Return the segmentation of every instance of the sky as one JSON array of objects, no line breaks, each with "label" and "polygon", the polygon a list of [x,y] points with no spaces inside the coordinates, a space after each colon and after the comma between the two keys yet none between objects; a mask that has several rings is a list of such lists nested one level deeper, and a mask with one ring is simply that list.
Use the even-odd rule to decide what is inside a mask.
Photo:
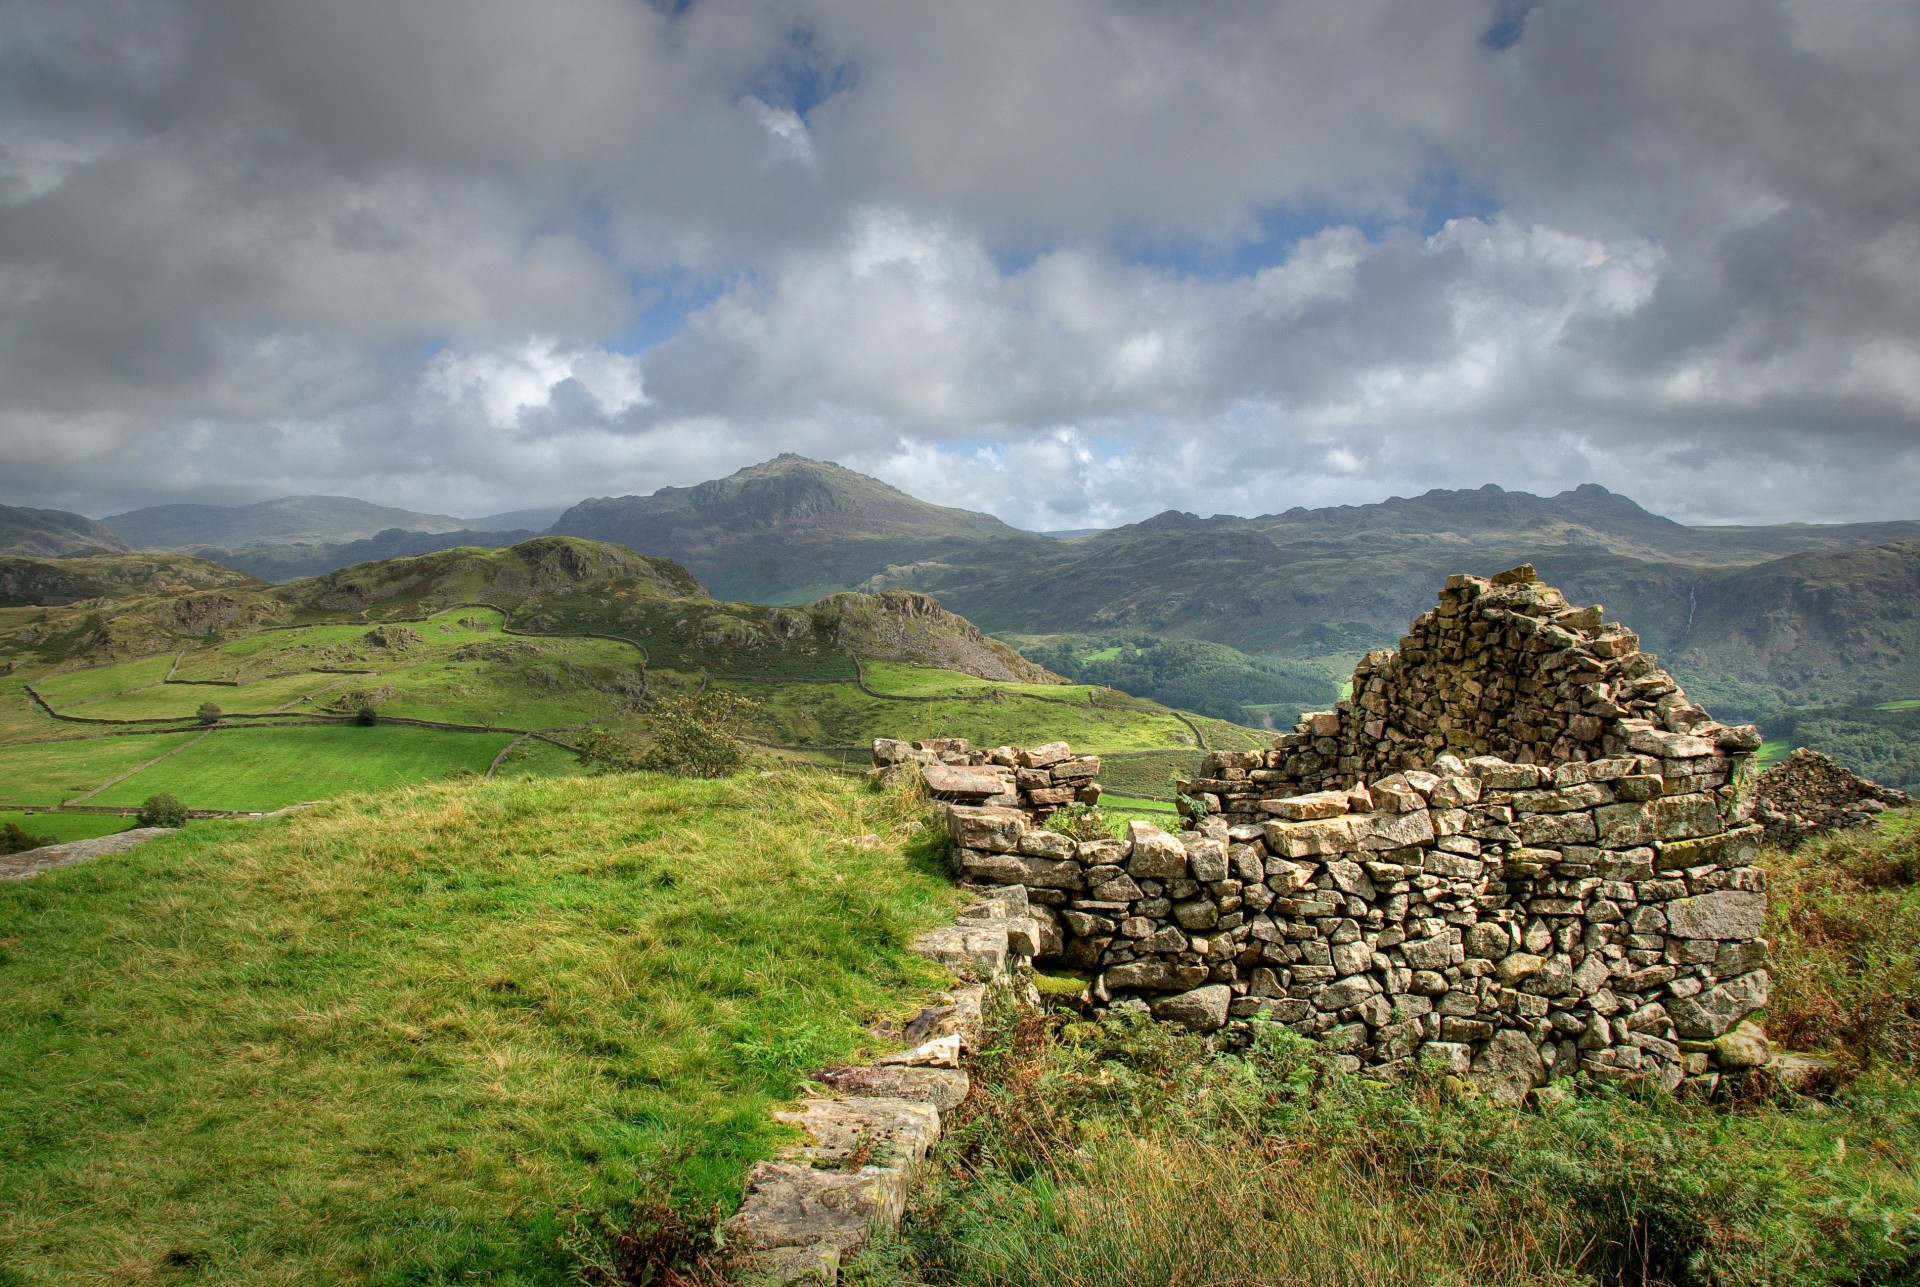
[{"label": "sky", "polygon": [[463,517],[696,483],[789,450],[846,464],[922,496],[1040,530],[1110,526],[1168,509],[1253,514],[1485,484],[1545,493],[1595,481],[1687,523],[1920,518],[1920,2],[1905,0],[968,0],[540,0],[7,0],[0,4],[0,502],[109,514],[141,505],[328,492]]}]

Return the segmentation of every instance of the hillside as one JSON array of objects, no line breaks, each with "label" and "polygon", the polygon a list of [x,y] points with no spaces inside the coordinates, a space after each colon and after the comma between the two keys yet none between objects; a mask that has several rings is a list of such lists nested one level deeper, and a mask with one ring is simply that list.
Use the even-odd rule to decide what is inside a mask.
[{"label": "hillside", "polygon": [[231,549],[200,548],[200,553],[266,581],[281,582],[318,576],[362,563],[417,555],[461,547],[501,548],[526,541],[539,533],[532,529],[467,529],[436,533],[389,528],[369,538],[339,543],[290,542],[257,544]]},{"label": "hillside", "polygon": [[41,606],[66,606],[81,600],[183,595],[202,590],[259,585],[254,577],[213,562],[184,555],[161,553],[126,553],[59,558],[0,557],[0,607]]},{"label": "hillside", "polygon": [[40,558],[63,558],[124,551],[129,546],[114,533],[92,519],[66,511],[0,505],[0,554]]},{"label": "hillside", "polygon": [[457,518],[375,505],[357,498],[309,495],[285,497],[244,506],[176,504],[145,508],[107,517],[100,522],[133,548],[199,548],[229,550],[266,544],[330,544],[365,539],[394,528],[430,533],[458,531],[470,525]]},{"label": "hillside", "polygon": [[646,497],[634,496],[585,500],[562,515],[550,532],[612,541],[668,555],[686,565],[721,597],[792,604],[853,587],[893,566],[965,554],[974,565],[1003,557],[997,551],[1046,547],[1051,541],[1013,528],[988,515],[931,504],[838,465],[789,454],[690,488],[666,487]]}]

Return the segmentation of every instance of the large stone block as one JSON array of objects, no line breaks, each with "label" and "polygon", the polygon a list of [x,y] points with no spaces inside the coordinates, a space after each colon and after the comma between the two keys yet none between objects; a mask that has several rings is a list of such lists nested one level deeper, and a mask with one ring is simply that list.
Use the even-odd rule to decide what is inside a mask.
[{"label": "large stone block", "polygon": [[949,836],[962,848],[1004,853],[1013,852],[1029,828],[1028,818],[1021,810],[996,806],[949,805],[945,810],[945,820]]},{"label": "large stone block", "polygon": [[1668,999],[1667,1008],[1679,1037],[1689,1040],[1709,1041],[1731,1030],[1749,1014],[1765,1005],[1769,994],[1769,976],[1765,970],[1757,970],[1721,983],[1693,997]]},{"label": "large stone block", "polygon": [[1232,989],[1224,983],[1203,987],[1177,995],[1157,999],[1150,1004],[1154,1018],[1181,1025],[1196,1033],[1213,1031],[1225,1026],[1232,997]]},{"label": "large stone block", "polygon": [[1180,839],[1148,823],[1135,821],[1129,824],[1129,855],[1126,866],[1127,873],[1137,878],[1156,879],[1179,878],[1187,873],[1187,852]]},{"label": "large stone block", "polygon": [[936,796],[971,797],[984,797],[1010,793],[1015,790],[1015,777],[1011,770],[998,766],[961,766],[935,763],[923,766],[921,771],[929,791]]},{"label": "large stone block", "polygon": [[1545,1080],[1545,1068],[1533,1039],[1515,1029],[1500,1029],[1472,1060],[1472,1077],[1496,1104],[1511,1106],[1521,1103],[1529,1092]]},{"label": "large stone block", "polygon": [[1355,831],[1362,850],[1377,851],[1427,844],[1436,837],[1429,812],[1423,808],[1399,814],[1376,813],[1361,815],[1355,820]]},{"label": "large stone block", "polygon": [[1757,892],[1738,890],[1720,890],[1692,897],[1673,900],[1665,904],[1669,934],[1684,939],[1745,940],[1758,938],[1764,930],[1767,903],[1765,895]]},{"label": "large stone block", "polygon": [[1265,830],[1266,843],[1270,851],[1282,857],[1292,859],[1352,852],[1360,848],[1356,836],[1356,826],[1369,820],[1374,815],[1351,815],[1320,820],[1289,822],[1279,821],[1267,823]]}]

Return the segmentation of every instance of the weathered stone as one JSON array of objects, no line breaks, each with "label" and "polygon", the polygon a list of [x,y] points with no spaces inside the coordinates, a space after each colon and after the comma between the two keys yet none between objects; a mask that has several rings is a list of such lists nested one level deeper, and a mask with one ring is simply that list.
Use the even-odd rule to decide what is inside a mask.
[{"label": "weathered stone", "polygon": [[1314,999],[1314,1004],[1320,1009],[1326,1011],[1337,1011],[1356,1004],[1377,992],[1379,987],[1370,976],[1365,974],[1358,974],[1339,979],[1322,990]]},{"label": "weathered stone", "polygon": [[1473,1059],[1471,1069],[1472,1079],[1480,1085],[1494,1103],[1506,1106],[1515,1106],[1523,1102],[1528,1092],[1545,1081],[1545,1070],[1536,1044],[1530,1037],[1513,1029],[1500,1029]]},{"label": "weathered stone", "polygon": [[1766,900],[1764,893],[1737,890],[1721,890],[1692,897],[1673,900],[1664,905],[1669,931],[1673,936],[1685,939],[1748,940],[1758,938],[1765,928]]},{"label": "weathered stone", "polygon": [[1009,770],[995,766],[965,766],[934,763],[922,766],[921,772],[929,791],[936,796],[981,797],[1010,793],[1015,790],[1015,777]]},{"label": "weathered stone", "polygon": [[1016,852],[1024,856],[1061,860],[1070,859],[1076,856],[1076,844],[1071,838],[1044,830],[1030,830],[1021,836],[1016,846]]},{"label": "weathered stone", "polygon": [[947,830],[954,843],[962,848],[1005,853],[1014,851],[1029,828],[1028,817],[1021,810],[997,806],[948,805],[944,811]]},{"label": "weathered stone", "polygon": [[1317,820],[1342,816],[1350,811],[1352,802],[1346,790],[1333,790],[1305,794],[1282,799],[1268,799],[1260,802],[1261,809],[1286,821],[1300,821]]},{"label": "weathered stone", "polygon": [[1225,985],[1211,985],[1176,995],[1157,999],[1150,1004],[1154,1018],[1180,1025],[1197,1032],[1209,1032],[1225,1026],[1228,1016],[1228,1009],[1232,999],[1232,989]]},{"label": "weathered stone", "polygon": [[1046,768],[1057,764],[1070,758],[1071,752],[1069,744],[1063,741],[1055,741],[1031,748],[1020,749],[1016,753],[1016,761],[1020,766],[1031,769]]},{"label": "weathered stone", "polygon": [[1271,822],[1265,825],[1265,842],[1270,851],[1284,858],[1292,859],[1352,852],[1359,847],[1355,837],[1356,823],[1370,820],[1375,815],[1360,815],[1299,822]]},{"label": "weathered stone", "polygon": [[1181,838],[1192,878],[1202,883],[1210,883],[1226,879],[1230,869],[1226,841],[1186,832]]},{"label": "weathered stone", "polygon": [[1429,813],[1424,809],[1398,814],[1376,813],[1359,816],[1355,830],[1363,850],[1378,851],[1428,843],[1436,838]]},{"label": "weathered stone", "polygon": [[1129,824],[1129,857],[1126,864],[1127,873],[1136,878],[1161,879],[1183,876],[1187,870],[1186,851],[1178,837],[1148,823],[1135,821]]},{"label": "weathered stone", "polygon": [[940,1135],[940,1112],[930,1102],[891,1098],[851,1097],[840,1099],[807,1099],[795,1110],[774,1112],[775,1119],[802,1129],[811,1137],[808,1142],[785,1149],[785,1155],[818,1163],[844,1163],[857,1156],[869,1159],[871,1165],[904,1168],[919,1162]]},{"label": "weathered stone", "polygon": [[818,1080],[838,1094],[876,1098],[890,1098],[931,1104],[943,1114],[956,1107],[965,1099],[970,1087],[969,1073],[957,1068],[894,1066],[859,1066],[828,1069],[817,1074]]},{"label": "weathered stone", "polygon": [[1742,1019],[1767,1003],[1769,979],[1766,970],[1756,970],[1721,983],[1693,997],[1672,999],[1667,1006],[1677,1032],[1683,1038],[1691,1040],[1711,1040],[1729,1031]]},{"label": "weathered stone", "polygon": [[1750,1022],[1742,1022],[1733,1030],[1713,1040],[1711,1049],[1714,1066],[1726,1070],[1751,1068],[1765,1066],[1771,1058],[1771,1048],[1762,1028]]},{"label": "weathered stone", "polygon": [[1466,932],[1464,938],[1466,956],[1493,961],[1503,958],[1511,949],[1511,940],[1505,927],[1495,923],[1484,922],[1471,926]]}]

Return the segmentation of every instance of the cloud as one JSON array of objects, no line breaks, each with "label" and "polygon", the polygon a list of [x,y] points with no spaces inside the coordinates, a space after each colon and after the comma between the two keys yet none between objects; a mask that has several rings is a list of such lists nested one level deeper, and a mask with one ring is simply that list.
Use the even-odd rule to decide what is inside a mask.
[{"label": "cloud", "polygon": [[[1377,0],[1159,5],[1126,0],[1007,0],[910,10],[872,0],[744,2],[270,0],[16,1],[0,19],[0,500],[103,511],[179,498],[238,500],[315,489],[470,513],[697,481],[789,448],[845,461],[931,496],[1045,528],[1125,521],[1167,508],[1251,512],[1490,482],[1547,491],[1594,479],[1692,521],[1910,515],[1920,461],[1920,83],[1920,6],[1753,0],[1564,0],[1526,7]],[[660,281],[689,286],[656,305]]]}]

